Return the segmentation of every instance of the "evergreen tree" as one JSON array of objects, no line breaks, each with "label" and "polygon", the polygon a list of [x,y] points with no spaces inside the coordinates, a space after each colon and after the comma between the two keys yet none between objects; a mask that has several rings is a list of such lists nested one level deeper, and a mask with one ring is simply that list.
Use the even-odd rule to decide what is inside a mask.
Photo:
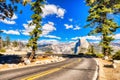
[{"label": "evergreen tree", "polygon": [[13,47],[18,47],[18,42],[17,41],[13,41],[12,45],[13,43]]},{"label": "evergreen tree", "polygon": [[2,29],[1,31],[0,29],[0,50],[3,46],[3,43],[1,35],[1,33],[3,33]]},{"label": "evergreen tree", "polygon": [[118,27],[117,23],[114,22],[114,19],[108,17],[107,18],[108,14],[113,14],[115,10],[116,9],[112,9],[114,8],[110,6],[112,5],[116,5],[111,3],[113,0],[86,0],[87,5],[90,6],[89,15],[87,19],[87,20],[89,23],[89,24],[85,26],[87,27],[91,27],[94,29],[88,34],[92,35],[90,34],[100,34],[102,35],[102,39],[100,43],[100,44],[102,47],[103,52],[104,56],[107,56],[111,53],[112,49],[110,46],[111,41],[115,40],[114,39],[113,37],[114,33],[119,26]]},{"label": "evergreen tree", "polygon": [[32,60],[35,54],[35,50],[36,51],[38,46],[37,43],[37,42],[39,38],[41,33],[42,33],[41,28],[42,28],[41,24],[42,18],[41,13],[42,15],[42,11],[41,7],[42,7],[44,3],[43,4],[43,0],[37,0],[34,2],[32,2],[31,6],[31,10],[35,13],[31,16],[32,20],[32,22],[28,25],[34,25],[35,27],[31,33],[30,31],[30,35],[31,37],[29,41],[28,46],[32,47],[32,53],[30,57],[30,60]]},{"label": "evergreen tree", "polygon": [[[8,0],[0,0],[0,11],[1,15],[0,13],[0,19],[11,19],[14,14],[15,11],[19,11],[18,10],[16,4],[17,3],[18,4],[19,3],[23,3],[21,4],[26,5],[28,1],[29,2],[32,0],[10,0],[9,4],[5,2]],[[22,10],[21,10],[18,12],[22,13]]]},{"label": "evergreen tree", "polygon": [[[31,33],[30,31],[30,35],[31,37],[29,41],[28,46],[31,46],[32,48],[32,53],[30,57],[30,60],[34,57],[36,49],[37,49],[37,40],[39,39],[41,32],[42,34],[41,27],[41,22],[42,18],[41,13],[42,15],[42,11],[41,7],[42,7],[44,3],[43,4],[44,0],[33,0],[35,1],[27,0],[9,0],[12,2],[10,4],[6,4],[6,2],[2,1],[4,2],[0,2],[0,13],[3,13],[1,14],[0,15],[0,19],[7,19],[5,18],[9,19],[12,18],[13,15],[16,10],[17,12],[17,6],[13,4],[19,3],[23,3],[21,4],[25,5],[29,2],[32,2],[30,3],[31,5],[31,10],[34,12],[32,16],[31,15],[32,21],[29,25],[29,26],[34,25],[35,27]],[[12,42],[15,43],[16,45],[16,42]],[[19,12],[22,13],[22,11]]]},{"label": "evergreen tree", "polygon": [[6,46],[8,47],[10,44],[10,37],[8,35],[6,38]]}]

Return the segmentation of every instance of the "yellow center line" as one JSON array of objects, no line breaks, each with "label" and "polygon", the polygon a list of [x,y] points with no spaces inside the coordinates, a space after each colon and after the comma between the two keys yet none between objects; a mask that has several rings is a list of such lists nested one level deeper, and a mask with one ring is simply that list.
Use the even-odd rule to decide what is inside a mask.
[{"label": "yellow center line", "polygon": [[50,74],[57,71],[61,69],[62,68],[53,68],[55,69],[48,70],[35,75],[28,77],[27,77],[21,80],[33,80],[40,77],[44,76],[48,74]]},{"label": "yellow center line", "polygon": [[[74,63],[68,63],[70,64],[65,64],[67,65],[62,66],[59,68],[54,68],[40,73],[30,76],[27,77],[20,80],[33,80],[44,76],[55,72],[60,70],[73,64]],[[80,59],[78,59],[78,62],[80,62]]]}]

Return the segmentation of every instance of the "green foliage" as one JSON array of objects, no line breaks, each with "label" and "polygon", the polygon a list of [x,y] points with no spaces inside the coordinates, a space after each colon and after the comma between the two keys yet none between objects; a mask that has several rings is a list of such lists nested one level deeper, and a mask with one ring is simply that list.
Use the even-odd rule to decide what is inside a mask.
[{"label": "green foliage", "polygon": [[115,40],[114,39],[113,37],[114,33],[119,27],[117,23],[115,23],[113,18],[108,18],[107,16],[108,14],[112,14],[116,12],[116,9],[114,5],[117,3],[115,3],[117,0],[114,2],[112,1],[114,0],[86,0],[88,6],[90,6],[89,15],[87,19],[87,21],[90,23],[85,26],[86,27],[90,27],[94,29],[91,31],[90,31],[89,35],[97,34],[101,34],[102,35],[102,39],[100,43],[100,44],[102,47],[104,55],[108,55],[111,54],[112,48],[110,46],[111,41]]},{"label": "green foliage", "polygon": [[43,6],[43,1],[45,0],[37,0],[31,3],[31,10],[34,12],[32,16],[31,15],[32,21],[29,25],[30,26],[34,25],[35,27],[31,33],[30,31],[30,34],[31,38],[29,39],[28,46],[32,47],[32,54],[33,56],[31,56],[31,60],[32,59],[35,54],[35,50],[36,52],[38,45],[37,47],[37,42],[40,36],[41,32],[42,33],[41,29],[42,31],[41,21],[42,23],[42,16],[41,15],[42,11],[41,7]]},{"label": "green foliage", "polygon": [[[33,0],[35,1],[27,0],[10,0],[10,4],[7,4],[6,1],[0,2],[0,11],[1,15],[0,13],[0,19],[7,19],[5,18],[9,19],[12,18],[13,15],[16,10],[17,12],[17,6],[14,4],[19,3],[21,3],[25,6],[29,1],[31,5],[31,10],[33,11],[33,15],[31,16],[32,20],[32,21],[29,25],[29,26],[33,25],[31,26],[35,26],[35,27],[31,33],[30,31],[30,35],[31,37],[29,41],[28,46],[31,46],[32,48],[32,50],[33,54],[31,55],[35,54],[35,50],[37,49],[37,41],[39,38],[41,33],[42,33],[41,29],[42,31],[41,26],[42,16],[41,15],[42,11],[41,7],[42,7],[44,3],[43,4],[44,0]],[[14,42],[14,46],[16,47],[17,46],[16,42]],[[22,13],[22,11],[19,12]]]},{"label": "green foliage", "polygon": [[37,40],[39,39],[41,32],[42,34],[41,27],[42,27],[41,24],[42,16],[41,18],[42,8],[41,10],[42,3],[40,3],[44,1],[42,0],[37,0],[34,2],[32,2],[31,6],[31,10],[35,13],[30,17],[32,18],[32,22],[28,25],[31,25],[29,26],[34,25],[35,27],[31,33],[30,31],[30,35],[31,37],[29,41],[28,46],[31,46],[33,50],[36,50],[37,48]]},{"label": "green foliage", "polygon": [[[0,13],[0,19],[7,19],[5,18],[10,19],[11,19],[14,14],[15,11],[18,11],[18,6],[15,4],[23,4],[24,6],[28,3],[32,1],[30,0],[9,0],[9,4],[5,3],[8,1],[6,0],[0,0],[0,11],[1,15]],[[22,10],[20,10],[19,13],[22,13]]]},{"label": "green foliage", "polygon": [[97,52],[96,57],[101,58],[105,57],[104,56],[102,53],[98,53]]},{"label": "green foliage", "polygon": [[45,54],[53,54],[53,52],[51,51],[46,51]]},{"label": "green foliage", "polygon": [[120,50],[114,54],[112,58],[115,60],[120,60]]},{"label": "green foliage", "polygon": [[18,46],[18,42],[17,41],[13,41],[13,47],[17,47]]},{"label": "green foliage", "polygon": [[95,46],[91,45],[88,50],[88,53],[94,54],[95,52],[94,47]]},{"label": "green foliage", "polygon": [[9,46],[10,44],[10,37],[8,35],[6,38],[6,46]]},{"label": "green foliage", "polygon": [[1,50],[0,48],[0,52],[6,52],[6,49],[2,48]]}]

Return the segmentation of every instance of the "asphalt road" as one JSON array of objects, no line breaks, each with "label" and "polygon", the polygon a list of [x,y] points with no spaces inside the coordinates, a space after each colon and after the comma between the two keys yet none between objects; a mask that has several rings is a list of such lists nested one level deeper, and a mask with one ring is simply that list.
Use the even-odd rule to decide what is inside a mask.
[{"label": "asphalt road", "polygon": [[39,65],[32,67],[23,68],[19,69],[9,70],[0,72],[0,80],[93,80],[93,77],[95,73],[96,68],[96,64],[97,65],[94,59],[92,58],[70,58],[62,62],[55,63],[44,65]]}]

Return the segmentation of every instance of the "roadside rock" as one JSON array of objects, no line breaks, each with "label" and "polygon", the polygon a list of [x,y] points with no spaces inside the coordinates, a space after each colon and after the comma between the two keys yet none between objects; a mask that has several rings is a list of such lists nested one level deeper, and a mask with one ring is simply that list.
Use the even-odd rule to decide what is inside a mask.
[{"label": "roadside rock", "polygon": [[25,58],[24,57],[24,61],[25,65],[27,65],[31,63],[29,59]]},{"label": "roadside rock", "polygon": [[[31,61],[27,58],[22,58],[22,62],[18,63],[19,64],[11,63],[12,59],[10,59],[5,62],[6,61],[1,61],[0,66],[0,70],[2,70],[14,68],[18,68],[28,66],[39,64],[41,65],[53,63],[59,62],[65,60],[65,58],[56,56],[48,56],[44,58],[40,56],[36,59],[34,59],[34,62],[29,62]],[[9,62],[6,64],[4,63]]]},{"label": "roadside rock", "polygon": [[120,60],[115,60],[112,62],[120,64]]},{"label": "roadside rock", "polygon": [[63,57],[54,56],[50,56],[49,59],[36,61],[35,64],[46,64],[58,62],[65,60]]}]

